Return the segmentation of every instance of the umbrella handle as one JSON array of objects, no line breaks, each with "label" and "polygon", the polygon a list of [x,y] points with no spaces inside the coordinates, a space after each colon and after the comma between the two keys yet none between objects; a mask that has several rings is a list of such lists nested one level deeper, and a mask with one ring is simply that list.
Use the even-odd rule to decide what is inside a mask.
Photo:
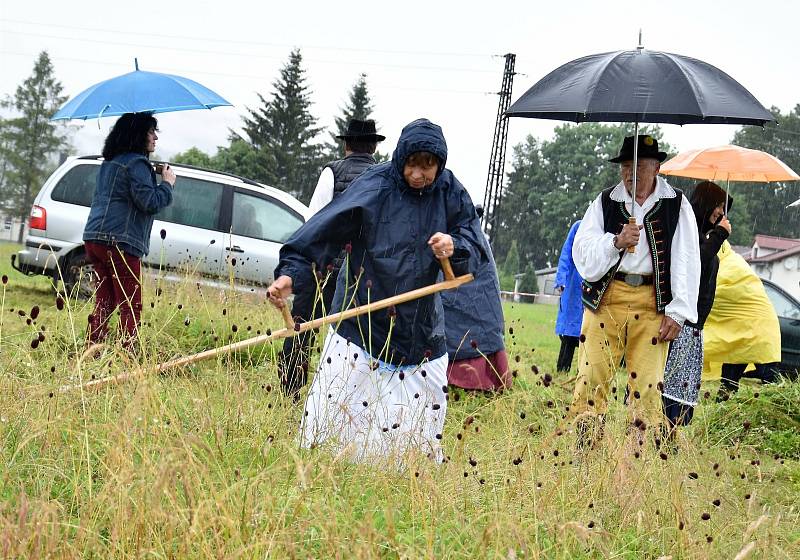
[{"label": "umbrella handle", "polygon": [[[635,217],[631,216],[630,218],[629,216],[629,224],[636,225],[636,221]],[[635,246],[631,246],[627,248],[627,253],[634,253],[635,251]]]}]

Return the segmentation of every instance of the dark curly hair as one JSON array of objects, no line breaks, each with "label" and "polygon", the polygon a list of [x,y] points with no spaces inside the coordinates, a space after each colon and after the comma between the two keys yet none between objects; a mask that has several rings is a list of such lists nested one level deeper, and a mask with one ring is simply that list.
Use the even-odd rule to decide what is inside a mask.
[{"label": "dark curly hair", "polygon": [[151,112],[145,113],[125,113],[117,120],[105,141],[102,153],[103,159],[110,160],[118,155],[131,152],[140,153],[147,156],[147,135],[151,128],[157,130],[158,122]]}]

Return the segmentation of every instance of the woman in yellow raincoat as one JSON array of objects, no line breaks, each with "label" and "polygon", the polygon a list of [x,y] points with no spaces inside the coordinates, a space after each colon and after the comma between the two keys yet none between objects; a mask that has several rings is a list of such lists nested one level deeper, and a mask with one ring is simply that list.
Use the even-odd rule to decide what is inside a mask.
[{"label": "woman in yellow raincoat", "polygon": [[729,242],[725,240],[718,254],[720,262],[714,303],[705,325],[704,336],[704,358],[703,379],[721,379],[720,397],[724,398],[727,393],[738,389],[738,383],[748,365],[767,364],[781,361],[781,338],[778,318],[761,281],[744,259],[731,248]]}]

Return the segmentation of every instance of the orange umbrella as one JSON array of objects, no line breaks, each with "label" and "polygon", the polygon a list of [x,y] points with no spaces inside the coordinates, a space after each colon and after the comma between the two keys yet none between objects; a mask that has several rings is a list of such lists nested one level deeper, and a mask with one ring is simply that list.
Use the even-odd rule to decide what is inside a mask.
[{"label": "orange umbrella", "polygon": [[692,150],[683,152],[664,163],[659,171],[664,174],[716,181],[720,180],[746,182],[800,181],[799,175],[777,158],[765,152],[732,145],[726,145],[709,148]]},{"label": "orange umbrella", "polygon": [[[709,148],[692,150],[681,153],[661,165],[660,174],[671,175],[716,181],[726,181],[726,200],[728,195],[729,182],[767,182],[800,180],[800,176],[779,159],[765,152],[733,145],[726,145]],[[727,199],[725,207],[727,210]]]}]

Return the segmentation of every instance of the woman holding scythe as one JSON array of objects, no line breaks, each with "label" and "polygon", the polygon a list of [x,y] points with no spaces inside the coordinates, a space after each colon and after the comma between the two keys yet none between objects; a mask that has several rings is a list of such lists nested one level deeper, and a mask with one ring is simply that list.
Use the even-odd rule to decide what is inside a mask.
[{"label": "woman holding scythe", "polygon": [[[314,270],[323,270],[345,246],[348,256],[339,276],[332,312],[336,312],[435,283],[440,269],[439,259],[449,259],[456,274],[473,272],[486,257],[482,248],[482,236],[474,207],[464,187],[446,167],[447,147],[440,127],[421,118],[404,127],[392,160],[367,170],[341,195],[309,220],[284,245],[273,283],[268,289],[269,300],[279,308],[292,290],[316,281]],[[318,369],[305,403],[300,438],[303,448],[326,444],[356,460],[397,455],[415,450],[441,461],[440,443],[447,404],[447,357],[440,301],[436,295],[405,303],[384,312],[344,320],[327,334]]]}]

